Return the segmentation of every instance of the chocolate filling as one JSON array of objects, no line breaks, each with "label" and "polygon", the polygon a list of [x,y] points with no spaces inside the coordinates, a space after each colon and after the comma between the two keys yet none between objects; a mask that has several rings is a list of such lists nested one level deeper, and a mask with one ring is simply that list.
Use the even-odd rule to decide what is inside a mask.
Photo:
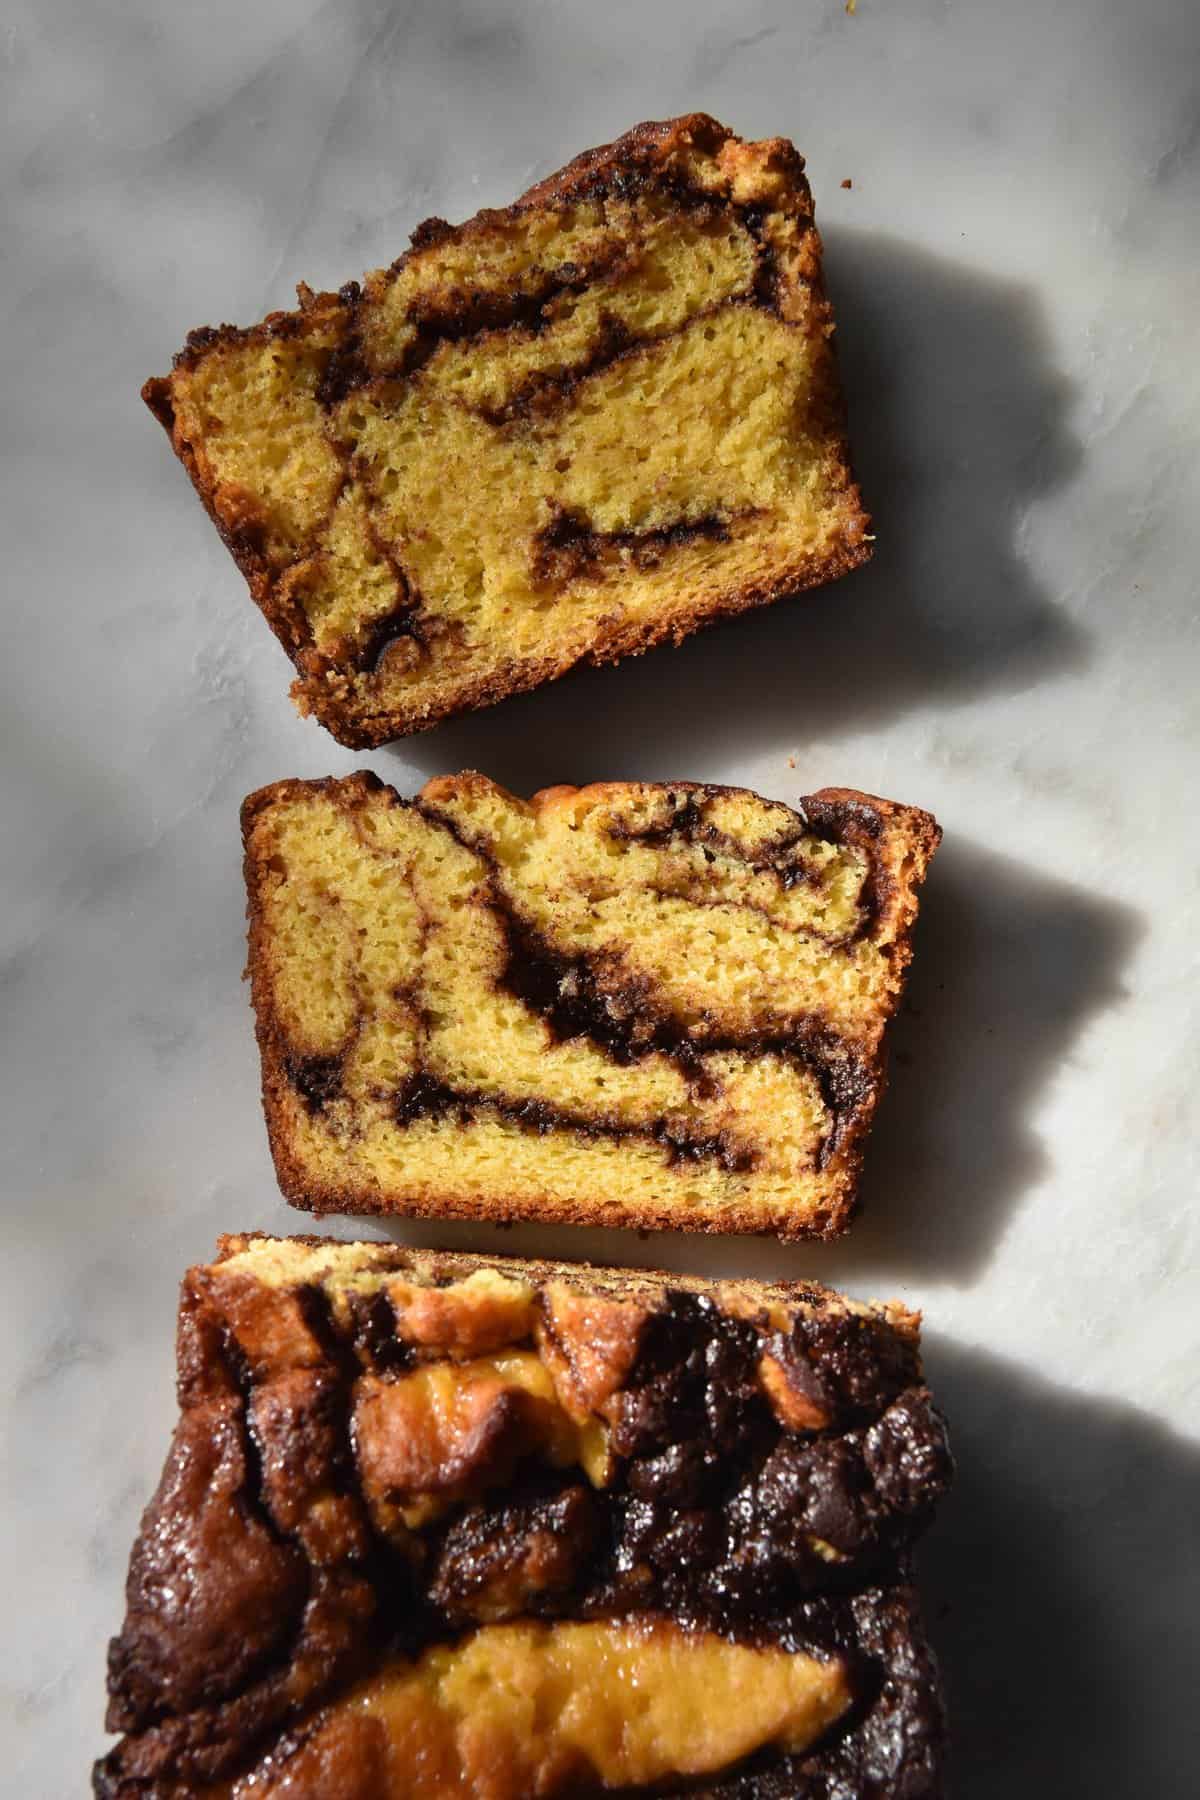
[{"label": "chocolate filling", "polygon": [[499,427],[535,416],[543,416],[564,406],[584,380],[611,366],[621,358],[661,339],[638,337],[619,318],[604,312],[601,317],[598,339],[584,358],[562,370],[535,370],[516,386],[504,402],[494,405],[480,404],[473,409],[491,425]]},{"label": "chocolate filling", "polygon": [[593,529],[583,514],[554,506],[551,521],[535,535],[532,566],[535,581],[560,584],[583,575],[594,576],[627,557],[640,569],[653,568],[669,550],[700,540],[723,543],[729,540],[729,521],[715,514],[693,520],[682,519],[668,526],[603,532]]},{"label": "chocolate filling", "polygon": [[766,209],[761,206],[750,206],[740,210],[740,220],[755,242],[757,251],[756,270],[752,292],[755,304],[763,310],[779,316],[779,298],[780,274],[774,253],[765,233]]},{"label": "chocolate filling", "polygon": [[422,646],[426,641],[426,634],[419,612],[419,603],[406,595],[397,605],[368,624],[357,636],[353,658],[353,667],[360,673],[373,674],[377,673],[387,650],[400,639],[407,638]]},{"label": "chocolate filling", "polygon": [[304,1100],[312,1112],[320,1113],[341,1094],[343,1076],[344,1052],[338,1052],[331,1054],[314,1055],[288,1054],[284,1061],[284,1072],[293,1088]]},{"label": "chocolate filling", "polygon": [[[702,1020],[687,1028],[659,1004],[648,980],[624,976],[612,959],[560,952],[504,898],[494,858],[486,846],[465,840],[446,815],[417,803],[424,815],[488,863],[493,871],[491,902],[508,935],[508,954],[501,980],[522,1005],[543,1019],[557,1042],[585,1038],[622,1066],[654,1053],[670,1056],[697,1093],[712,1093],[702,1058],[718,1052],[777,1056],[814,1077],[830,1122],[813,1154],[816,1169],[826,1168],[874,1097],[877,1079],[870,1065],[817,1015],[780,1022],[767,1019],[759,1029],[743,1033],[723,1032]],[[669,1119],[643,1126],[628,1125],[604,1113],[572,1111],[540,1098],[520,1099],[451,1084],[420,1068],[395,1092],[391,1113],[401,1128],[420,1118],[468,1120],[484,1113],[501,1116],[532,1132],[571,1131],[593,1137],[645,1139],[667,1146],[672,1162],[712,1160],[730,1172],[747,1172],[755,1166],[754,1153],[722,1133],[699,1137]],[[638,829],[613,827],[610,835],[662,846],[673,839],[710,844],[772,873],[787,887],[816,878],[793,852],[804,830],[750,859],[703,818],[703,792],[684,789],[671,821]],[[865,935],[878,916],[886,881],[879,868],[877,840],[884,826],[877,813],[868,808],[806,800],[807,831],[830,842],[851,842],[863,849],[868,863],[857,935]],[[312,1111],[319,1114],[341,1091],[343,1056],[286,1058],[283,1071]]]},{"label": "chocolate filling", "polygon": [[[358,320],[362,294],[355,283],[345,344],[333,354],[318,389],[318,400],[328,410],[342,403],[356,389],[377,382],[407,379],[424,367],[443,343],[463,342],[496,331],[522,330],[538,334],[545,328],[551,304],[565,295],[580,293],[624,259],[624,250],[615,245],[586,263],[564,262],[547,271],[530,288],[504,291],[468,290],[413,298],[405,319],[417,334],[393,365],[372,372],[363,356]],[[419,250],[438,240],[419,230],[413,234],[413,248]]]},{"label": "chocolate filling", "polygon": [[[832,825],[800,827],[792,834],[781,838],[765,850],[751,854],[707,819],[703,805],[705,794],[684,788],[670,820],[660,824],[628,825],[615,819],[605,828],[612,839],[663,848],[677,842],[697,845],[740,862],[754,870],[772,873],[786,892],[797,885],[820,886],[820,875],[798,853],[806,834],[832,842],[846,841],[833,835]],[[855,937],[865,936],[870,922],[865,910]]]},{"label": "chocolate filling", "polygon": [[627,1125],[604,1115],[576,1113],[540,1099],[510,1100],[478,1090],[452,1087],[431,1074],[416,1074],[397,1092],[391,1113],[401,1128],[420,1118],[451,1118],[464,1125],[482,1114],[498,1116],[538,1135],[565,1130],[592,1138],[647,1139],[667,1147],[670,1162],[712,1160],[729,1171],[749,1171],[755,1164],[754,1153],[721,1134],[701,1138],[688,1133],[667,1119],[647,1125]]},{"label": "chocolate filling", "polygon": [[556,1039],[587,1038],[619,1063],[627,1064],[654,1051],[673,1057],[690,1080],[704,1080],[700,1059],[707,1054],[728,1051],[760,1055],[774,1053],[813,1074],[831,1121],[817,1152],[816,1166],[823,1169],[843,1141],[858,1111],[869,1102],[875,1088],[871,1070],[817,1017],[792,1022],[785,1028],[770,1027],[744,1034],[722,1032],[700,1024],[686,1031],[672,1015],[656,1008],[646,985],[627,981],[623,986],[602,984],[589,958],[558,953],[509,907],[499,900],[509,934],[510,951],[503,981],[518,999],[545,1019]]},{"label": "chocolate filling", "polygon": [[[548,270],[526,290],[470,290],[413,299],[405,320],[417,333],[393,366],[373,371],[366,364],[360,339],[361,286],[350,282],[339,293],[347,311],[343,341],[330,355],[316,394],[327,412],[341,404],[358,388],[411,377],[427,364],[443,343],[465,342],[492,333],[518,330],[538,334],[546,327],[552,305],[565,295],[581,293],[625,264],[629,253],[616,244],[583,263],[566,261]],[[580,516],[558,508],[554,520],[535,537],[533,571],[539,582],[562,582],[601,570],[616,560],[629,556],[640,570],[652,567],[671,549],[699,539],[728,542],[729,521],[716,516],[638,531],[599,532]],[[582,381],[658,338],[637,336],[617,317],[603,315],[598,340],[578,364],[561,371],[533,372],[501,406],[476,408],[496,428],[564,404]],[[763,233],[764,208],[723,204],[708,193],[660,174],[588,196],[602,198],[615,191],[625,200],[653,190],[709,222],[734,218],[756,242],[756,271],[749,295],[733,295],[720,305],[741,304],[746,300],[777,313],[778,272]],[[419,629],[399,625],[388,637],[370,631],[352,661],[358,672],[374,673],[385,645],[401,634],[421,638]],[[452,229],[436,218],[419,227],[412,237],[413,253],[442,242]],[[198,333],[189,340],[189,353],[205,349],[220,333]]]},{"label": "chocolate filling", "polygon": [[376,553],[389,567],[395,582],[397,598],[393,607],[361,628],[356,638],[352,661],[356,671],[375,674],[388,648],[399,639],[408,638],[424,646],[428,636],[427,622],[422,615],[422,598],[418,588],[407,573],[393,546],[380,532],[374,518],[368,515],[367,530]]},{"label": "chocolate filling", "polygon": [[834,800],[809,797],[800,802],[799,808],[811,833],[827,842],[850,846],[862,852],[867,864],[867,873],[860,899],[861,922],[859,936],[868,935],[876,926],[894,889],[894,880],[883,865],[878,846],[886,831],[885,821],[878,811],[859,800]]}]

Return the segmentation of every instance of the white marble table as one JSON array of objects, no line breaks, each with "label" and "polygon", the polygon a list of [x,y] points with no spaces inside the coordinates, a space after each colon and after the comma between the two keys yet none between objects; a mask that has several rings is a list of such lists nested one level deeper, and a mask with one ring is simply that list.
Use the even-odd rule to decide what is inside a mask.
[{"label": "white marble table", "polygon": [[625,773],[744,782],[785,800],[827,781],[858,785],[933,807],[945,824],[860,1227],[840,1251],[544,1231],[440,1233],[447,1241],[607,1255],[706,1270],[809,1273],[925,1306],[931,1367],[955,1424],[962,1477],[925,1560],[958,1725],[960,1793],[982,1800],[1016,1795],[1182,1797],[1196,1792],[1198,1412],[1195,1174],[1198,694],[1200,18],[1193,1],[859,0],[631,3],[246,0],[17,0],[0,35],[4,390],[3,1124],[8,1200],[3,1308],[5,1451],[3,1708],[5,1791],[39,1799],[82,1792],[101,1734],[104,1638],[119,1620],[124,1560],[170,1429],[174,1284],[224,1227],[289,1228],[266,1153],[245,990],[236,807],[246,790],[279,775],[341,772],[361,762],[289,711],[286,665],[137,395],[193,325],[287,304],[295,278],[327,286],[393,257],[425,214],[462,217],[642,118],[704,107],[746,134],[788,133],[807,154],[827,245],[863,484],[879,523],[875,565],[836,588],[619,670],[596,673],[366,760],[399,786],[470,763],[517,787]]}]

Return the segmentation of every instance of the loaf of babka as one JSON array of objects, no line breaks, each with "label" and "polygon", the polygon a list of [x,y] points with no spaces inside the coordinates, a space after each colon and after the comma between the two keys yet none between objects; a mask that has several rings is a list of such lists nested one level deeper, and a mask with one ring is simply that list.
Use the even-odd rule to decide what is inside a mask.
[{"label": "loaf of babka", "polygon": [[300,288],[300,306],[250,327],[194,330],[169,375],[143,389],[297,672],[293,697],[346,745],[370,746],[553,679],[580,662],[607,662],[842,574],[870,555],[868,524],[850,470],[820,250],[802,159],[785,139],[745,143],[709,117],[696,115],[637,128],[607,148],[587,153],[504,210],[486,210],[458,228],[430,219],[395,264],[330,294]]},{"label": "loaf of babka", "polygon": [[788,807],[731,787],[624,782],[549,789],[525,803],[477,773],[432,780],[411,803],[366,773],[335,781],[282,781],[251,796],[242,808],[250,923],[249,962],[270,1138],[282,1190],[295,1204],[321,1212],[385,1212],[805,1236],[837,1234],[848,1224],[865,1134],[882,1086],[884,1028],[899,999],[921,881],[940,834],[928,813],[850,791],[827,789]]},{"label": "loaf of babka", "polygon": [[110,1647],[108,1728],[124,1735],[94,1771],[98,1800],[548,1800],[613,1793],[734,1800],[792,1800],[798,1795],[935,1800],[942,1788],[943,1707],[912,1584],[911,1550],[952,1474],[943,1425],[921,1376],[917,1317],[898,1305],[858,1305],[813,1284],[706,1283],[682,1277],[408,1251],[389,1245],[255,1237],[224,1238],[217,1260],[186,1275],[179,1324],[179,1425],[129,1563],[126,1622]]}]

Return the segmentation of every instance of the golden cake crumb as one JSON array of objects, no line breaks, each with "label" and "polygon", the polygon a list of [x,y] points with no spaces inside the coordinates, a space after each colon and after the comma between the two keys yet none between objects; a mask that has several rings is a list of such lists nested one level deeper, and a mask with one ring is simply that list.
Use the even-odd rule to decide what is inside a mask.
[{"label": "golden cake crumb", "polygon": [[606,662],[686,635],[705,623],[836,577],[869,557],[868,522],[850,472],[820,250],[802,158],[785,139],[746,143],[700,114],[638,128],[605,149],[587,153],[505,210],[486,210],[459,228],[428,220],[398,262],[332,294],[300,288],[300,307],[251,327],[194,331],[171,372],[143,390],[297,670],[294,699],[348,745],[370,746],[553,679],[581,661]]},{"label": "golden cake crumb", "polygon": [[432,780],[411,804],[367,775],[328,782],[282,782],[249,798],[244,809],[252,981],[270,1136],[281,1185],[292,1202],[320,1211],[419,1213],[804,1235],[837,1233],[848,1222],[863,1145],[883,1080],[883,1030],[899,998],[920,884],[940,833],[926,813],[844,790],[826,790],[788,808],[743,791],[690,784],[616,783],[546,789],[527,804],[476,773]]}]

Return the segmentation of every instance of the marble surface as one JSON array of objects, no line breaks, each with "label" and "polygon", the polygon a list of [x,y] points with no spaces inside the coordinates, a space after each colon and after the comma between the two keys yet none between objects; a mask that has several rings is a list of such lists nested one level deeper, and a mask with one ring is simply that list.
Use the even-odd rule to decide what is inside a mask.
[{"label": "marble surface", "polygon": [[[0,34],[4,446],[3,1123],[8,1195],[4,1280],[3,1786],[28,1797],[80,1793],[100,1746],[104,1641],[119,1619],[125,1556],[171,1425],[174,1284],[225,1227],[289,1228],[266,1154],[245,990],[236,806],[260,782],[369,765],[400,786],[470,763],[517,787],[621,774],[742,781],[786,800],[824,782],[855,784],[934,808],[945,825],[859,1227],[841,1249],[464,1228],[412,1235],[740,1272],[803,1272],[924,1306],[931,1367],[955,1426],[962,1476],[925,1559],[958,1728],[960,1794],[1177,1797],[1195,1793],[1198,1445],[1195,1154],[1198,721],[1200,22],[1193,0],[1115,4],[909,0],[614,3],[258,0],[15,0]],[[288,708],[286,666],[137,394],[193,325],[286,305],[296,278],[328,286],[393,257],[425,214],[464,217],[635,122],[699,107],[750,135],[785,132],[806,151],[827,247],[863,486],[879,523],[875,565],[835,588],[614,671],[597,672],[368,759],[345,752]]]}]

